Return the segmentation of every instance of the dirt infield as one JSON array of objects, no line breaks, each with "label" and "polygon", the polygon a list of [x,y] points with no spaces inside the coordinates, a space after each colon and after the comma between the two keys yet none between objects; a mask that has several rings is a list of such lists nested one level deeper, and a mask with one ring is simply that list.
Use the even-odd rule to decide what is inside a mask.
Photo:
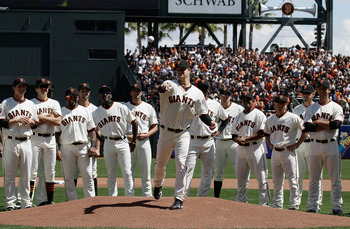
[{"label": "dirt infield", "polygon": [[298,228],[311,227],[350,226],[350,218],[346,217],[334,216],[282,210],[250,204],[246,204],[227,200],[208,197],[188,197],[184,203],[184,208],[181,210],[168,210],[173,201],[173,197],[165,197],[155,201],[153,198],[137,197],[106,197],[95,197],[47,206],[38,207],[30,209],[18,210],[11,212],[4,212],[0,213],[0,224],[13,225],[61,227],[107,227],[138,228]]}]

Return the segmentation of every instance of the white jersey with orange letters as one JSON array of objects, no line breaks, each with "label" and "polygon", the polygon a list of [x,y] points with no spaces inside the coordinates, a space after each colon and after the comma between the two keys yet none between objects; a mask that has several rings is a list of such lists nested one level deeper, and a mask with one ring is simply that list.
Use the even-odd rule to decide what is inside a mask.
[{"label": "white jersey with orange letters", "polygon": [[[140,169],[142,185],[142,196],[152,196],[151,171],[152,153],[149,138],[142,140],[136,140],[136,146],[133,153],[131,155],[131,161],[133,178],[135,179],[134,175],[136,167],[138,160]],[[148,133],[151,126],[158,124],[157,116],[154,108],[149,104],[145,102],[142,102],[138,105],[133,105],[130,101],[125,104],[135,116],[137,120],[138,124],[138,134],[143,134]],[[128,132],[129,134],[132,133],[131,127]]]},{"label": "white jersey with orange letters", "polygon": [[[247,202],[248,180],[250,171],[251,169],[259,184],[259,205],[268,206],[270,201],[270,193],[268,183],[268,172],[265,148],[263,145],[265,142],[263,138],[259,139],[246,142],[244,146],[238,146],[238,149],[236,161],[236,172],[238,183],[236,201],[243,202]],[[259,131],[263,131],[265,126],[266,118],[265,114],[261,111],[255,108],[248,113],[242,112],[236,117],[232,126],[232,134],[237,136],[246,137],[256,135]]]},{"label": "white jersey with orange letters", "polygon": [[136,118],[131,112],[128,107],[118,102],[114,102],[107,110],[103,106],[99,106],[93,113],[93,119],[96,125],[99,129],[101,133],[105,138],[104,145],[104,158],[106,163],[106,167],[108,175],[108,187],[110,196],[117,196],[118,194],[116,178],[117,161],[119,163],[124,179],[124,196],[134,196],[134,188],[131,167],[131,158],[129,145],[126,137],[128,125],[137,120]]},{"label": "white jersey with orange letters", "polygon": [[299,209],[300,199],[298,181],[298,169],[297,156],[295,151],[289,151],[287,147],[294,144],[296,141],[297,132],[303,130],[303,120],[297,115],[287,111],[280,118],[275,114],[267,119],[264,131],[268,135],[273,148],[271,160],[271,165],[274,188],[274,192],[273,207],[278,208],[283,208],[283,187],[284,173],[289,181],[290,191],[290,209]]}]

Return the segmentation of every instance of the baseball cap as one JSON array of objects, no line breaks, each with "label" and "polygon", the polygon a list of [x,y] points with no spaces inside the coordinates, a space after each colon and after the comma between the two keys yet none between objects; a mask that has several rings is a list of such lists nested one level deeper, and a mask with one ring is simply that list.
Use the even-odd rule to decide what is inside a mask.
[{"label": "baseball cap", "polygon": [[280,95],[276,96],[274,100],[275,100],[276,103],[288,103],[288,98],[283,95]]},{"label": "baseball cap", "polygon": [[224,87],[220,89],[220,95],[231,94],[231,92],[225,87]]},{"label": "baseball cap", "polygon": [[49,87],[50,83],[46,78],[41,78],[37,80],[35,86],[37,88],[41,86],[42,85],[48,85]]},{"label": "baseball cap", "polygon": [[191,68],[190,63],[185,60],[179,60],[175,66],[174,70],[175,69],[176,70],[178,68]]},{"label": "baseball cap", "polygon": [[91,90],[89,84],[85,83],[81,83],[79,86],[78,90],[80,91],[80,90],[85,88],[89,90]]},{"label": "baseball cap", "polygon": [[241,99],[247,98],[252,99],[254,99],[254,97],[252,93],[247,92],[243,92],[241,96]]},{"label": "baseball cap", "polygon": [[74,87],[70,87],[66,89],[65,94],[66,97],[73,95],[79,95],[77,89],[73,88]]},{"label": "baseball cap", "polygon": [[13,82],[13,86],[18,86],[16,85],[22,84],[29,85],[25,82],[27,81],[22,77],[20,77],[16,78]]},{"label": "baseball cap", "polygon": [[199,88],[209,88],[210,87],[209,83],[206,79],[202,79],[198,81],[197,86]]},{"label": "baseball cap", "polygon": [[309,85],[304,85],[302,88],[301,93],[313,93],[314,91],[314,90],[313,86]]},{"label": "baseball cap", "polygon": [[325,80],[323,79],[318,82],[318,86],[323,86],[327,88],[330,88],[330,84],[328,80]]},{"label": "baseball cap", "polygon": [[130,85],[130,90],[137,89],[142,90],[142,88],[140,82],[136,82],[135,84]]},{"label": "baseball cap", "polygon": [[99,94],[104,94],[106,92],[112,92],[111,88],[109,86],[103,85],[99,90]]}]

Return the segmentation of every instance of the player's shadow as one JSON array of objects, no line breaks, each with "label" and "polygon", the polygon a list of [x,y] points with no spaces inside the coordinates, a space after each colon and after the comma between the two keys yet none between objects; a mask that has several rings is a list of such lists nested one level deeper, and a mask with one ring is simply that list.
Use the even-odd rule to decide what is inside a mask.
[{"label": "player's shadow", "polygon": [[147,204],[149,202],[154,202],[154,200],[140,200],[142,201],[138,201],[130,203],[124,203],[108,204],[104,204],[94,205],[90,207],[86,208],[85,207],[84,214],[96,214],[93,212],[97,209],[107,207],[141,207],[152,208],[156,208],[165,210],[170,208],[168,207],[159,206]]}]

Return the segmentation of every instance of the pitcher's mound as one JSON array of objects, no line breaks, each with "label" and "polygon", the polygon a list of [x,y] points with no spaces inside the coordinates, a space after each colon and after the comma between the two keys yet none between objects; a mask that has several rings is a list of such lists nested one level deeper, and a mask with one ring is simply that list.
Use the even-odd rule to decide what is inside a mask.
[{"label": "pitcher's mound", "polygon": [[169,206],[173,203],[174,199],[171,197],[162,197],[159,201],[152,198],[138,197],[113,197],[101,196],[34,208],[0,213],[0,220],[1,224],[10,225],[23,225],[57,227],[101,227],[142,228],[296,228],[313,227],[350,226],[350,218],[344,217],[317,214],[277,209],[250,204],[246,204],[233,201],[208,197],[190,197],[186,198],[183,209],[179,210],[169,210]]}]

